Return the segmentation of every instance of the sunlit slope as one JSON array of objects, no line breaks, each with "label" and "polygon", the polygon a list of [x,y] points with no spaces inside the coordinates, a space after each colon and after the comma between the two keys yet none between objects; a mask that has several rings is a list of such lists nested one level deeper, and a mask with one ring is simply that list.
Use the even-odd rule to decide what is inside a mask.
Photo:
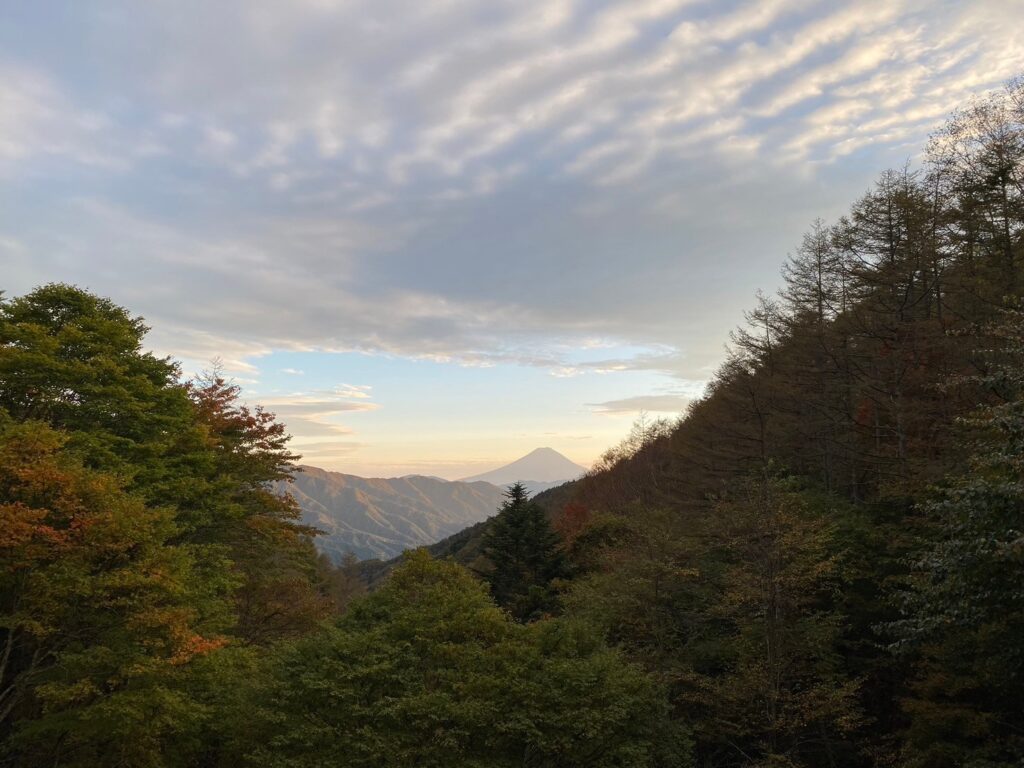
[{"label": "sunlit slope", "polygon": [[350,552],[361,559],[394,557],[407,549],[435,542],[483,520],[495,513],[501,501],[502,489],[484,482],[451,482],[424,476],[411,476],[399,478],[366,478],[304,466],[286,490],[297,499],[302,510],[304,523],[315,526],[324,532],[316,538],[318,547],[337,561]]}]

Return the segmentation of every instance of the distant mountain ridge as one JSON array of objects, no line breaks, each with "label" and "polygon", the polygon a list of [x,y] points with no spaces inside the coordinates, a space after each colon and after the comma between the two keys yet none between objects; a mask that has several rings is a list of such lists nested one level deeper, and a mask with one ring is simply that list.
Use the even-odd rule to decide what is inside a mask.
[{"label": "distant mountain ridge", "polygon": [[338,562],[349,552],[362,560],[390,560],[408,549],[436,543],[484,521],[495,514],[503,500],[505,488],[515,482],[523,482],[532,495],[580,477],[587,470],[551,448],[539,448],[516,461],[483,474],[457,481],[419,475],[390,478],[366,478],[309,466],[301,466],[290,483],[282,483],[279,488],[296,499],[302,512],[302,522],[324,532],[316,538],[317,548]]},{"label": "distant mountain ridge", "polygon": [[[427,551],[436,559],[451,559],[470,568],[480,555],[484,536],[492,518],[488,518],[436,542],[426,546]],[[586,482],[581,479],[563,483],[537,494],[533,499],[546,512],[550,519],[554,519],[567,502],[573,499],[581,482]],[[375,589],[381,585],[393,568],[401,562],[401,558],[395,558],[389,561],[369,561],[362,564],[361,575],[371,589]]]},{"label": "distant mountain ridge", "polygon": [[554,449],[547,447],[542,447],[511,463],[490,471],[463,479],[461,482],[485,482],[504,487],[516,482],[522,482],[532,494],[538,493],[579,477],[586,473],[586,468],[572,461]]},{"label": "distant mountain ridge", "polygon": [[303,465],[295,474],[292,483],[282,483],[280,488],[296,499],[302,511],[302,523],[317,527],[324,532],[316,538],[317,547],[337,562],[349,552],[361,559],[391,559],[407,549],[434,543],[495,514],[503,498],[503,489],[485,482],[448,481],[424,476],[409,476],[398,478],[364,478]]}]

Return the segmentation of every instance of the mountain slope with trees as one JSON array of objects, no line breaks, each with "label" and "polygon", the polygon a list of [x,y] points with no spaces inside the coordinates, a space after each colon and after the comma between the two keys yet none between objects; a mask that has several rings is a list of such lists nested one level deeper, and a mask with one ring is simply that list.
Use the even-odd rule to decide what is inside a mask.
[{"label": "mountain slope with trees", "polygon": [[731,340],[729,355],[705,392],[674,427],[625,444],[602,468],[567,488],[555,518],[585,520],[581,533],[565,539],[578,573],[564,593],[565,613],[603,627],[605,636],[669,684],[677,718],[693,727],[697,763],[704,766],[796,765],[1012,766],[1024,759],[1024,645],[1018,617],[1024,615],[1020,417],[1024,352],[1024,83],[1014,82],[1005,91],[971,102],[934,136],[921,169],[889,171],[838,222],[814,224],[783,269],[784,286],[776,297],[761,296]]},{"label": "mountain slope with trees", "polygon": [[[1020,422],[1024,382],[1024,84],[1014,81],[1004,91],[971,102],[934,135],[921,168],[889,171],[835,223],[815,222],[783,269],[784,286],[776,297],[761,296],[733,336],[728,356],[703,396],[674,424],[644,420],[585,477],[537,496],[566,552],[559,611],[594,628],[667,685],[675,719],[692,731],[695,763],[702,766],[1017,766],[1024,757],[1024,634],[1018,617],[1024,615],[1024,500]],[[486,573],[493,520],[432,545],[431,551]]]},{"label": "mountain slope with trees", "polygon": [[498,487],[484,482],[452,482],[430,477],[412,476],[397,478],[364,478],[302,465],[280,488],[294,498],[302,513],[302,522],[321,531],[316,540],[318,549],[340,564],[347,553],[362,559],[391,559],[408,549],[433,543],[492,516],[501,502],[502,492]]}]

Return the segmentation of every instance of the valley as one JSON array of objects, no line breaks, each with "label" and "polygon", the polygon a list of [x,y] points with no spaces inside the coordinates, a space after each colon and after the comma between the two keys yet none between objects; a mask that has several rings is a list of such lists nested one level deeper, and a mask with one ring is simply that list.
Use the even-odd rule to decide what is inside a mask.
[{"label": "valley", "polygon": [[292,482],[280,483],[278,487],[296,500],[302,512],[302,523],[317,528],[321,533],[315,539],[316,547],[338,564],[349,554],[361,560],[389,560],[409,549],[438,542],[493,516],[503,500],[505,487],[515,482],[522,482],[532,494],[558,486],[583,474],[585,469],[551,448],[540,448],[511,463],[479,476],[459,481],[416,475],[394,478],[365,478],[303,465],[294,473]]}]

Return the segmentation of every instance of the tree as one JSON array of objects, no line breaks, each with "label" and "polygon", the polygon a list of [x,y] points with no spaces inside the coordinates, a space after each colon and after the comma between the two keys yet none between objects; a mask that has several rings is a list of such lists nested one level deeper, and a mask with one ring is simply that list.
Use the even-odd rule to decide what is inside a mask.
[{"label": "tree", "polygon": [[529,499],[526,489],[521,483],[514,483],[505,493],[506,499],[485,533],[482,551],[490,567],[484,575],[498,604],[505,608],[519,621],[526,621],[537,617],[553,606],[554,596],[552,581],[564,573],[564,558],[558,534],[554,532],[544,511]]},{"label": "tree", "polygon": [[189,532],[185,540],[227,553],[240,585],[234,594],[237,618],[235,632],[248,642],[266,642],[308,632],[331,611],[326,573],[311,541],[316,529],[298,524],[300,510],[293,498],[274,489],[290,479],[298,457],[287,450],[289,435],[273,414],[258,406],[250,408],[240,402],[240,389],[213,371],[188,384],[187,389],[204,436],[203,462],[193,463],[180,479],[189,487],[180,492],[188,495]]},{"label": "tree", "polygon": [[962,285],[968,300],[975,310],[987,303],[998,304],[1004,295],[1019,293],[1022,251],[1021,235],[1024,230],[1024,79],[1019,78],[1008,84],[1005,90],[974,99],[963,108],[956,111],[946,125],[934,136],[929,149],[929,162],[937,185],[949,205],[948,229],[951,242],[968,266]]},{"label": "tree", "polygon": [[149,499],[161,494],[160,482],[168,470],[165,459],[185,439],[194,435],[194,417],[185,389],[177,384],[179,371],[174,363],[142,351],[142,341],[147,329],[142,320],[111,302],[70,285],[48,284],[24,296],[0,301],[0,406],[14,421],[41,421],[68,434],[68,449],[79,453],[88,467],[125,474],[130,480],[130,487]]},{"label": "tree", "polygon": [[848,678],[840,653],[841,619],[831,598],[838,581],[833,524],[827,519],[828,501],[787,478],[760,476],[742,481],[702,519],[687,519],[668,510],[630,509],[631,532],[606,548],[604,565],[573,584],[566,598],[566,614],[592,623],[670,686],[675,717],[693,729],[697,764],[716,767],[776,765],[809,766],[845,764],[858,759],[855,732],[862,721],[857,700],[857,682]]},{"label": "tree", "polygon": [[973,442],[968,472],[949,481],[926,508],[937,530],[933,545],[917,560],[912,590],[906,597],[903,619],[892,625],[904,653],[919,655],[914,695],[905,704],[911,717],[909,765],[929,766],[965,765],[1012,766],[1024,758],[1024,555],[1024,310],[1005,310],[1002,321],[992,329],[992,370],[975,380],[991,393],[995,400],[961,422]]},{"label": "tree", "polygon": [[862,720],[856,698],[858,681],[845,678],[838,648],[841,618],[830,602],[837,583],[837,560],[834,548],[835,527],[812,496],[791,480],[768,476],[751,479],[717,505],[713,528],[707,528],[708,544],[724,557],[723,593],[712,610],[733,628],[723,643],[727,672],[710,680],[708,699],[713,711],[718,713],[707,735],[743,765],[755,754],[766,765],[835,765],[839,753],[856,753],[850,736]]},{"label": "tree", "polygon": [[561,537],[565,548],[571,547],[576,540],[587,528],[592,521],[592,516],[590,510],[582,504],[576,501],[571,501],[562,508],[561,512],[555,520],[553,528]]},{"label": "tree", "polygon": [[220,584],[227,575],[236,584],[234,633],[248,641],[262,642],[308,630],[327,614],[329,603],[311,540],[314,530],[297,524],[299,510],[292,499],[275,491],[273,484],[288,480],[298,457],[287,450],[288,434],[272,413],[240,403],[240,389],[215,372],[188,383],[181,382],[176,364],[142,351],[146,324],[118,305],[70,285],[52,284],[0,304],[0,405],[14,421],[38,420],[62,432],[67,450],[81,456],[86,466],[126,477],[126,489],[148,505],[172,509],[177,533],[172,544],[188,547],[198,569],[206,572],[209,584]]},{"label": "tree", "polygon": [[791,314],[808,316],[816,326],[823,326],[846,309],[844,263],[841,251],[835,247],[831,231],[821,219],[817,219],[805,235],[797,252],[783,267],[782,274],[786,284],[780,294]]},{"label": "tree", "polygon": [[0,739],[15,764],[98,765],[109,759],[126,766],[190,764],[184,748],[166,756],[169,739],[184,746],[209,714],[194,688],[193,661],[217,654],[226,644],[266,643],[311,632],[330,611],[328,575],[317,559],[309,529],[297,524],[298,508],[271,485],[288,479],[296,457],[287,450],[288,435],[271,413],[239,403],[239,389],[218,377],[182,384],[175,364],[143,352],[144,322],[112,303],[69,285],[50,285],[0,304]]},{"label": "tree", "polygon": [[525,626],[516,623],[494,605],[483,586],[459,565],[431,560],[424,551],[411,552],[382,589],[359,602],[329,630],[281,648],[271,661],[269,682],[253,686],[243,714],[227,718],[243,730],[232,743],[249,745],[248,759],[262,766],[402,766],[494,768],[528,765],[567,768],[686,766],[685,737],[666,722],[663,693],[644,673],[598,641],[582,626],[551,619]]},{"label": "tree", "polygon": [[225,643],[227,578],[212,582],[198,570],[190,548],[169,545],[177,533],[172,508],[150,507],[125,491],[119,478],[84,467],[61,434],[40,423],[7,424],[0,427],[0,731],[14,760],[20,764],[102,765],[116,755],[118,765],[152,765],[171,738],[187,731],[198,712],[176,685],[184,669],[194,658],[214,651]]}]

